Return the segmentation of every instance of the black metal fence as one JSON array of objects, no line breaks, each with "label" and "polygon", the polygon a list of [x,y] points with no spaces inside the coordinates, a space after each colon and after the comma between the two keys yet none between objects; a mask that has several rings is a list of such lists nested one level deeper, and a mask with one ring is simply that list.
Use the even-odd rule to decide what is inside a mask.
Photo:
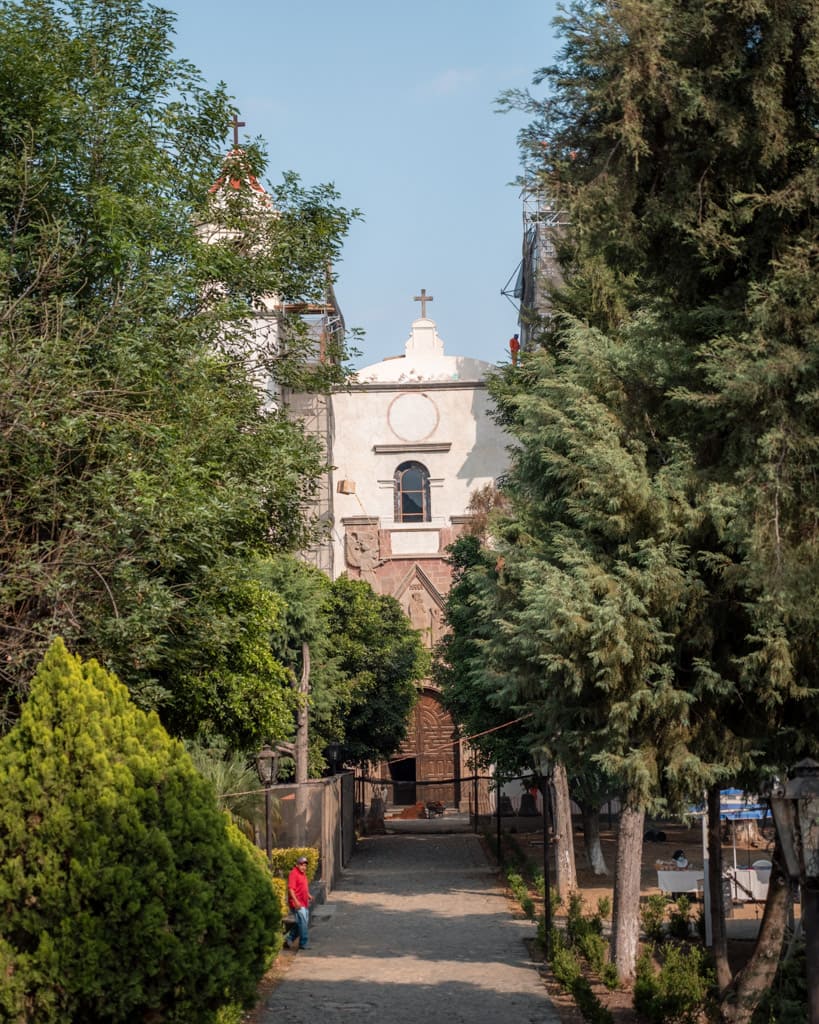
[{"label": "black metal fence", "polygon": [[489,827],[514,832],[536,831],[542,827],[543,811],[543,796],[537,779],[530,775],[504,779],[483,773],[456,777],[407,781],[361,775],[356,776],[356,816],[358,820],[458,818],[468,818],[474,830],[484,831]]}]

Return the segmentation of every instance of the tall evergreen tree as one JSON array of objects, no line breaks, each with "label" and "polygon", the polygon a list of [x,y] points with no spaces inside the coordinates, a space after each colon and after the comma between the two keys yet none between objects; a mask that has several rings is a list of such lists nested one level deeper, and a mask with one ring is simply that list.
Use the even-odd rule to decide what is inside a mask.
[{"label": "tall evergreen tree", "polygon": [[[745,770],[751,778],[816,748],[815,666],[817,549],[816,428],[816,260],[818,5],[814,2],[700,3],[576,2],[557,21],[566,43],[557,63],[536,76],[550,88],[546,101],[511,93],[505,100],[534,114],[523,139],[528,187],[544,189],[571,221],[560,252],[566,283],[554,292],[555,315],[543,331],[544,352],[525,356],[521,372],[508,371],[495,389],[504,416],[522,443],[515,460],[517,514],[509,570],[532,554],[529,576],[520,568],[514,584],[541,620],[540,643],[562,654],[563,681],[587,679],[595,691],[608,677],[633,682],[603,706],[618,709],[598,755],[616,774],[633,769],[654,799]],[[767,979],[756,962],[722,1005],[725,1016],[745,1020]],[[655,731],[658,696],[667,699],[665,715],[678,711],[677,725],[624,759],[617,737]],[[625,944],[617,968],[628,977],[631,942]],[[549,586],[539,587],[538,560],[549,565]],[[535,667],[544,652],[533,640],[526,659]],[[574,721],[594,707],[583,694]]]}]

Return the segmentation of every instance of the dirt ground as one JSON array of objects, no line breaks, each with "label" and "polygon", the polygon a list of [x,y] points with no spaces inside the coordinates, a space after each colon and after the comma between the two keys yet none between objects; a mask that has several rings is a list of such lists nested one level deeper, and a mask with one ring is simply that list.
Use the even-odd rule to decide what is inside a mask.
[{"label": "dirt ground", "polygon": [[[702,868],[702,827],[690,828],[664,823],[656,826],[666,834],[665,842],[644,842],[641,876],[641,891],[643,898],[658,891],[656,861],[668,861],[675,850],[683,849],[692,868]],[[613,897],[613,876],[616,848],[616,831],[603,829],[601,833],[601,843],[608,868],[612,875],[602,879],[593,874],[587,863],[582,834],[575,834],[575,849],[578,884],[589,912],[594,912],[601,897]],[[753,845],[740,837],[734,842],[723,843],[724,864],[733,865],[735,853],[737,867],[749,867],[753,861],[771,855],[773,834],[762,834]],[[610,992],[603,986],[592,983],[596,994],[611,1011],[616,1024],[639,1024],[640,1018],[633,1012],[631,992]],[[547,972],[546,977],[547,987],[561,1016],[562,1024],[581,1024],[583,1019],[570,997],[565,995]],[[729,940],[728,953],[733,971],[739,970],[751,954],[754,942],[746,940]],[[764,904],[747,902],[732,906],[732,917],[761,920]],[[701,905],[695,900],[691,900],[695,914]]]}]

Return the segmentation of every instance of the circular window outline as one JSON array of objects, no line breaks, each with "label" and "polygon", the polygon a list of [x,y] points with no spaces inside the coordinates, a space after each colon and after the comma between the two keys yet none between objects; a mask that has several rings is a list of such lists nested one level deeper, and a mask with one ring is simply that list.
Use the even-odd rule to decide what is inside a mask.
[{"label": "circular window outline", "polygon": [[[408,444],[421,443],[430,438],[436,431],[440,423],[440,412],[434,400],[425,392],[410,392],[397,395],[390,403],[387,412],[387,421],[389,428],[396,438]],[[434,412],[434,422],[431,429],[425,434],[420,437],[407,437],[399,433],[393,423],[392,417],[394,406],[402,400],[419,398],[424,398]]]}]

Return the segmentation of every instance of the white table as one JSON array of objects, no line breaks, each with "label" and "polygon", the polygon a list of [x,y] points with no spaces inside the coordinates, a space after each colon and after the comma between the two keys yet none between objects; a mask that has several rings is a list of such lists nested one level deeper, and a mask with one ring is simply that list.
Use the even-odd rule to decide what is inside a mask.
[{"label": "white table", "polygon": [[764,902],[767,897],[771,866],[769,862],[767,866],[759,865],[758,867],[744,868],[727,867],[724,872],[731,880],[731,895],[735,902],[757,901]]},{"label": "white table", "polygon": [[657,869],[658,887],[661,891],[671,893],[697,893],[701,890],[704,876],[703,869],[681,869],[677,870],[671,869],[667,870]]}]

